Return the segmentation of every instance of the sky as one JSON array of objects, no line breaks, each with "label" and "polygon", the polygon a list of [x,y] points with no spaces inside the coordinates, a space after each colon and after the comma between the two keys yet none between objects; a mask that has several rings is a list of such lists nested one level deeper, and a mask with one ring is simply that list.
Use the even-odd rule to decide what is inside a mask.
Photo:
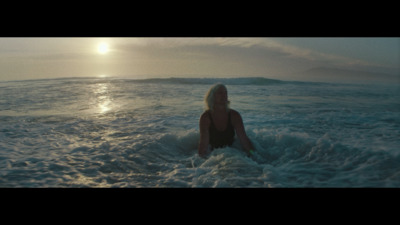
[{"label": "sky", "polygon": [[136,79],[179,77],[264,77],[273,79],[307,81],[347,81],[353,73],[356,80],[386,80],[391,79],[397,82],[400,80],[400,38],[213,38],[169,38],[116,38],[112,38],[0,38],[0,81],[36,79],[70,77],[116,77]]}]

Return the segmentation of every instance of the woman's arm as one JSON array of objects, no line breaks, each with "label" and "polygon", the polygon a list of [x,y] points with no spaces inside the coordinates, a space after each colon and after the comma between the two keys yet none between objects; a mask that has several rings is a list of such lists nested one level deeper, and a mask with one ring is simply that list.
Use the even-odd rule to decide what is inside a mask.
[{"label": "woman's arm", "polygon": [[198,153],[200,157],[205,157],[208,151],[209,141],[209,130],[210,120],[208,117],[208,113],[203,113],[201,117],[200,118],[199,124],[200,130],[200,139],[198,149]]},{"label": "woman's arm", "polygon": [[237,135],[243,147],[248,155],[249,155],[252,153],[249,151],[254,150],[254,148],[252,144],[245,131],[243,121],[241,116],[237,111],[233,110],[232,111],[232,122],[235,129]]}]

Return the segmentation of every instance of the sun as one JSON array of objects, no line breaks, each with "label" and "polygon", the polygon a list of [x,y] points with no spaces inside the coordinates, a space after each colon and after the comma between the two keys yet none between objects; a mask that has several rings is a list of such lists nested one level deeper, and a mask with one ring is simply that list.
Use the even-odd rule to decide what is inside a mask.
[{"label": "sun", "polygon": [[97,46],[97,50],[99,54],[105,54],[109,52],[109,45],[107,43],[103,42],[101,43]]}]

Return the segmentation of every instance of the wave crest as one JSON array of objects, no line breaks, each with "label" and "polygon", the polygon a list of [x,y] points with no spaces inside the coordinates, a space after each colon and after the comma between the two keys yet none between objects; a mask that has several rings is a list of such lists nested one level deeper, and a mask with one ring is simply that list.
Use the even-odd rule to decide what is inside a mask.
[{"label": "wave crest", "polygon": [[169,84],[180,84],[195,85],[202,84],[209,85],[217,83],[223,83],[227,85],[269,85],[285,83],[284,81],[279,80],[260,77],[237,78],[175,78],[154,78],[138,80],[132,80],[132,82],[139,83],[146,83]]}]

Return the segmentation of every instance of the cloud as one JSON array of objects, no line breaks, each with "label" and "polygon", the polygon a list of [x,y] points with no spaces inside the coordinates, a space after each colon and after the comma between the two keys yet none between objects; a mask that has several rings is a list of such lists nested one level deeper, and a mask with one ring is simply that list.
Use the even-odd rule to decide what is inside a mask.
[{"label": "cloud", "polygon": [[[278,74],[295,72],[313,67],[315,63],[308,55],[312,54],[301,49],[281,44],[274,39],[266,38],[128,38],[115,41],[115,51],[119,54],[120,62],[125,61],[130,61],[132,65],[136,63],[136,68],[140,69],[140,62],[155,65],[151,70],[166,71],[173,71],[168,69],[172,67],[174,72],[178,72],[178,68],[182,68],[182,73],[210,74],[229,75],[238,75],[269,76]],[[160,69],[164,66],[165,70]]]},{"label": "cloud", "polygon": [[[34,70],[27,67],[38,68],[38,72],[66,73],[66,71],[74,69],[73,73],[87,73],[102,71],[112,74],[151,74],[163,76],[165,74],[176,75],[197,74],[202,76],[211,75],[232,76],[266,76],[271,77],[303,71],[316,67],[323,67],[361,70],[365,68],[370,69],[376,65],[356,58],[352,58],[321,51],[306,48],[287,43],[287,39],[283,38],[105,38],[77,38],[47,39],[36,38],[32,39],[0,39],[0,49],[5,51],[0,53],[0,63],[12,71],[18,71],[30,73]],[[110,54],[99,56],[96,51],[96,46],[101,41],[108,41],[110,48]]]},{"label": "cloud", "polygon": [[191,50],[210,47],[215,47],[215,53],[217,49],[229,48],[227,47],[242,49],[258,49],[258,51],[264,51],[266,55],[272,55],[297,60],[302,60],[318,63],[330,63],[336,65],[341,65],[345,66],[356,65],[372,66],[372,63],[358,59],[332,54],[325,53],[309,49],[287,44],[282,42],[282,38],[136,38],[132,39],[126,39],[123,44],[119,45],[117,48],[122,51],[133,51],[140,47],[150,49],[163,49],[165,50],[172,49],[176,50],[185,48]]}]

